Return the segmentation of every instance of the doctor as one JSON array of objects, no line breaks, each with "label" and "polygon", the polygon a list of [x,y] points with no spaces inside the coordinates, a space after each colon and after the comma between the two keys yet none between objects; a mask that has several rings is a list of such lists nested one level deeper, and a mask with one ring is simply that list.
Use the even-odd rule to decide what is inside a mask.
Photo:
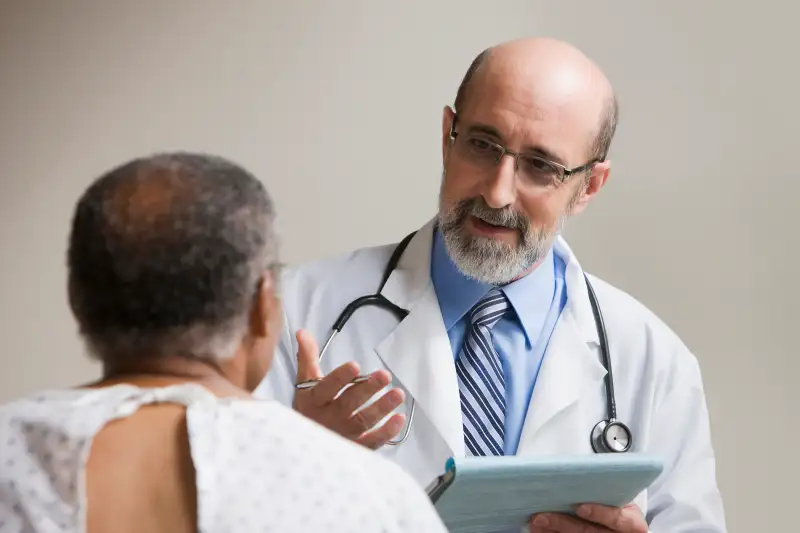
[{"label": "doctor", "polygon": [[[354,300],[377,292],[397,244],[369,248],[303,266],[287,274],[284,289],[286,326],[272,370],[256,395],[279,400],[324,425],[398,462],[424,486],[436,477],[450,455],[534,455],[595,453],[590,435],[597,422],[611,418],[601,340],[589,298],[593,287],[604,317],[617,418],[630,430],[629,450],[659,454],[665,461],[665,473],[630,505],[619,509],[592,505],[582,508],[577,519],[563,515],[543,515],[532,518],[531,531],[586,532],[723,532],[725,527],[702,379],[696,358],[670,329],[633,297],[591,275],[587,284],[582,267],[560,233],[565,220],[584,211],[609,177],[610,163],[605,157],[616,127],[617,106],[612,87],[598,67],[572,46],[550,39],[519,39],[490,48],[477,57],[461,82],[453,108],[445,107],[442,119],[443,172],[438,215],[411,236],[380,291],[385,305],[365,306],[354,312],[318,362],[317,339],[326,340],[341,312]],[[369,376],[338,393],[360,375]]]}]

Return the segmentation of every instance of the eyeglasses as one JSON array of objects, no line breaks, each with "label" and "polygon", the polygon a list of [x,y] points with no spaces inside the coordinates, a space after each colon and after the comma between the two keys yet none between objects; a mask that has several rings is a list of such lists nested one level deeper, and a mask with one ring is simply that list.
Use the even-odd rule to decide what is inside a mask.
[{"label": "eyeglasses", "polygon": [[479,133],[469,133],[461,138],[455,128],[458,116],[455,114],[449,135],[455,148],[468,160],[477,166],[486,168],[496,166],[506,154],[515,160],[515,168],[529,184],[539,188],[548,188],[557,187],[572,175],[589,170],[603,159],[595,159],[583,165],[569,169],[561,164],[536,155],[514,152],[487,137],[487,135]]}]

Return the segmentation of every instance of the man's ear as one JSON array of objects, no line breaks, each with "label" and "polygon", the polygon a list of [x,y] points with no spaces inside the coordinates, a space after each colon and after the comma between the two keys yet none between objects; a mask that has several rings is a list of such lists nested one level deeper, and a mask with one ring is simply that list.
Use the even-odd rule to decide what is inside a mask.
[{"label": "man's ear", "polygon": [[447,155],[451,145],[451,141],[450,134],[455,116],[454,110],[449,106],[445,106],[443,110],[442,123],[442,149],[443,165],[447,159]]},{"label": "man's ear", "polygon": [[573,215],[579,214],[585,209],[596,194],[600,191],[607,181],[610,175],[610,171],[611,163],[609,159],[594,165],[589,176],[588,182],[583,190],[582,194],[575,203],[572,212]]},{"label": "man's ear", "polygon": [[262,275],[259,281],[251,312],[250,323],[250,328],[253,336],[260,338],[267,337],[270,333],[270,327],[272,315],[276,312],[274,295],[275,287],[275,282],[272,271],[265,270]]}]

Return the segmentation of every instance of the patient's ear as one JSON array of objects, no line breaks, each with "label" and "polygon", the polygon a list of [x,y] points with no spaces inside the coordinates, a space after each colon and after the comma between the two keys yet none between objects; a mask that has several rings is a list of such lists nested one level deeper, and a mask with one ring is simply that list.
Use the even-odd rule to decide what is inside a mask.
[{"label": "patient's ear", "polygon": [[276,315],[280,315],[280,303],[276,296],[275,291],[276,285],[273,272],[265,269],[259,281],[251,312],[250,323],[251,332],[254,337],[261,338],[267,337],[278,332],[274,331]]}]

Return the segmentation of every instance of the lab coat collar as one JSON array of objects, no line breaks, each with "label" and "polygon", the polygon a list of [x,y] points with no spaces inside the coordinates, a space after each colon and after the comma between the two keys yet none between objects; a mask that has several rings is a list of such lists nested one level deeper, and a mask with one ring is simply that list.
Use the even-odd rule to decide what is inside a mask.
[{"label": "lab coat collar", "polygon": [[[458,383],[449,340],[430,276],[430,263],[433,233],[435,218],[421,228],[409,243],[396,268],[387,280],[381,294],[395,304],[409,311],[405,319],[385,338],[374,349],[397,381],[416,402],[416,409],[423,412],[436,428],[453,455],[464,456],[463,431]],[[413,432],[420,422],[415,422],[409,431]]]},{"label": "lab coat collar", "polygon": [[554,251],[565,263],[565,284],[567,292],[567,302],[565,308],[569,310],[574,319],[575,325],[584,341],[592,344],[599,345],[599,339],[584,277],[584,272],[571,248],[560,234],[554,241]]},{"label": "lab coat collar", "polygon": [[430,266],[433,234],[436,223],[436,219],[432,219],[415,233],[399,260],[397,267],[388,278],[381,294],[395,304],[411,312],[425,292],[433,288],[430,276]]}]

